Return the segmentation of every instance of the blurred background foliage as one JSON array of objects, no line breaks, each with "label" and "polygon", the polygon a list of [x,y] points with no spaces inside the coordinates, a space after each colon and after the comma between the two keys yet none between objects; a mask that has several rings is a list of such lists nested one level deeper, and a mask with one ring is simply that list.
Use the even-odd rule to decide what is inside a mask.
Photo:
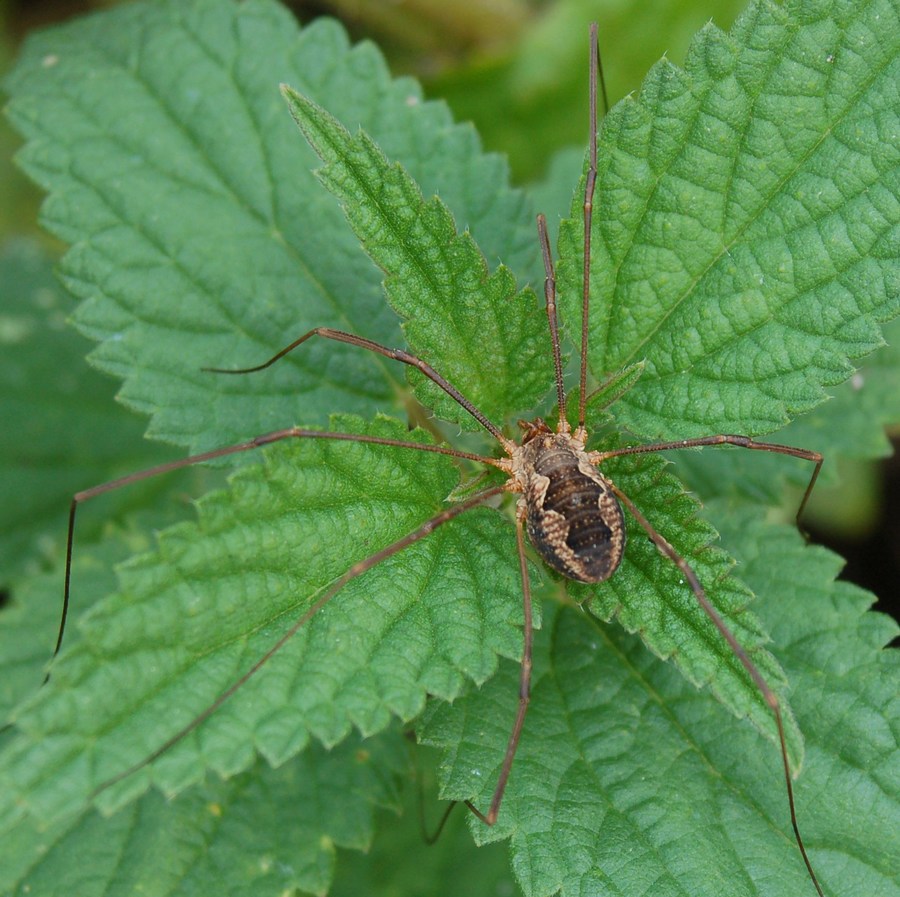
[{"label": "blurred background foliage", "polygon": [[[354,40],[369,38],[382,48],[395,74],[410,74],[421,80],[429,97],[444,97],[459,120],[473,120],[487,149],[507,154],[516,184],[540,184],[550,165],[568,164],[576,172],[586,140],[587,77],[587,22],[598,20],[607,87],[611,104],[638,88],[649,67],[663,55],[680,64],[694,32],[710,18],[726,30],[745,4],[741,0],[475,0],[322,0],[286,3],[303,23],[323,14],[340,18]],[[843,462],[840,467],[841,486],[816,492],[811,513],[813,535],[849,559],[843,576],[875,591],[882,600],[881,609],[896,612],[900,571],[900,468],[895,457],[881,462]],[[18,140],[4,120],[0,125],[0,246],[23,235],[40,242],[54,256],[64,249],[40,230],[37,223],[41,196],[12,163]],[[116,4],[117,0],[0,0],[0,75],[8,69],[22,39],[34,29]]]}]

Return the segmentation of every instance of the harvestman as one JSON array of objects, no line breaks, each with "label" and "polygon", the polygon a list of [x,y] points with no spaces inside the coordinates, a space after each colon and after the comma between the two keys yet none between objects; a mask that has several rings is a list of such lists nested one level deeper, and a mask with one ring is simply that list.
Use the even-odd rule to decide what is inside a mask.
[{"label": "harvestman", "polygon": [[245,374],[265,369],[314,336],[356,346],[416,368],[454,400],[497,440],[506,457],[491,458],[442,446],[369,436],[289,428],[264,434],[246,442],[209,451],[132,474],[75,494],[70,507],[62,617],[54,657],[60,651],[69,602],[76,507],[88,499],[136,482],[194,464],[254,449],[288,438],[344,440],[434,453],[490,465],[506,473],[506,483],[484,489],[438,513],[407,535],[351,566],[240,679],[227,688],[209,707],[147,757],[99,786],[95,794],[150,763],[208,718],[282,648],[347,583],[426,536],[449,521],[505,492],[517,494],[515,522],[524,616],[524,631],[518,706],[494,793],[486,813],[467,802],[469,809],[488,826],[496,822],[517,749],[529,701],[532,658],[532,598],[526,560],[525,530],[534,549],[553,570],[578,583],[601,583],[614,574],[622,558],[625,544],[624,506],[660,551],[679,568],[698,602],[746,670],[771,709],[777,726],[791,821],[796,841],[817,894],[824,896],[806,852],[798,826],[781,711],[777,697],[710,602],[694,570],[633,503],[599,468],[608,458],[695,447],[728,445],[788,455],[815,463],[796,517],[801,517],[824,460],[818,452],[726,434],[595,451],[586,451],[587,355],[592,206],[597,170],[597,122],[598,74],[597,25],[592,25],[590,35],[590,154],[583,209],[584,246],[578,423],[574,430],[568,421],[557,317],[555,276],[545,219],[538,216],[538,229],[545,271],[546,308],[551,338],[559,417],[554,431],[541,419],[519,423],[524,432],[520,444],[512,440],[424,360],[349,333],[325,327],[311,329],[260,366],[237,370],[207,369],[218,373]]}]

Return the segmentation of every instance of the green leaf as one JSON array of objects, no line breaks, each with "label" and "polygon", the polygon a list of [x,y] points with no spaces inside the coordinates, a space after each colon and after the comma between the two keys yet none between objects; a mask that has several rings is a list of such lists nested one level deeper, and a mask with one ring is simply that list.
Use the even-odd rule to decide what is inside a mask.
[{"label": "green leaf", "polygon": [[[48,684],[15,717],[22,735],[11,742],[0,766],[4,786],[0,818],[16,819],[24,810],[50,820],[79,808],[113,777],[143,759],[181,729],[254,664],[328,587],[354,563],[397,540],[440,511],[459,475],[445,457],[382,446],[310,439],[269,449],[265,467],[250,466],[233,479],[233,492],[212,493],[201,501],[199,524],[183,524],[162,533],[158,553],[139,557],[122,569],[122,593],[96,605],[82,625],[82,640],[58,659]],[[246,770],[258,752],[277,765],[305,748],[311,734],[328,746],[345,739],[353,725],[368,736],[385,728],[393,714],[408,721],[421,711],[427,693],[452,700],[467,678],[481,683],[495,671],[497,652],[515,658],[521,651],[519,581],[513,534],[495,510],[474,510],[353,581],[205,724],[195,737],[187,737],[151,766],[99,794],[107,809],[142,793],[150,782],[172,794],[201,779],[208,765],[225,776]],[[334,420],[335,429],[391,438],[411,437],[403,426],[384,418],[370,425],[348,418]]]},{"label": "green leaf", "polygon": [[363,747],[357,738],[328,753],[318,746],[276,771],[260,760],[249,773],[201,787],[170,803],[154,792],[108,819],[91,810],[47,830],[28,822],[0,842],[0,887],[3,893],[32,893],[50,897],[75,893],[82,897],[144,894],[165,895],[214,892],[220,894],[325,892],[331,882],[337,847],[367,850],[372,840],[374,811],[377,806],[397,807],[394,781],[404,750],[395,738],[369,739]]},{"label": "green leaf", "polygon": [[[637,638],[565,608],[547,612],[537,643],[533,698],[497,830],[471,825],[478,841],[511,836],[515,871],[526,895],[574,894],[735,895],[799,895],[813,891],[792,835],[778,751],[692,688],[668,665],[653,658]],[[900,864],[900,792],[895,735],[897,654],[880,650],[898,631],[887,617],[865,613],[872,596],[835,579],[841,560],[823,549],[808,547],[792,527],[769,525],[761,508],[730,512],[727,540],[742,562],[741,572],[760,597],[754,605],[771,629],[792,685],[792,704],[808,742],[807,762],[795,785],[799,820],[812,861],[827,894],[896,895]],[[436,705],[421,738],[445,748],[442,779],[445,796],[487,802],[503,756],[492,747],[515,710],[518,669],[506,663],[489,685],[451,705]]]},{"label": "green leaf", "polygon": [[[616,618],[629,632],[637,633],[657,656],[673,661],[693,685],[706,686],[739,717],[747,717],[777,745],[775,718],[760,691],[698,603],[680,571],[648,541],[637,521],[629,519],[630,549],[626,562],[609,582],[598,587],[569,587],[569,593],[579,601],[588,600],[591,611],[602,619]],[[709,524],[696,516],[699,507],[672,475],[665,473],[665,460],[653,455],[635,459],[613,459],[602,468],[639,508],[647,508],[649,521],[690,563],[711,600],[784,707],[785,735],[792,768],[799,770],[803,757],[802,737],[787,705],[785,674],[763,645],[769,638],[756,616],[747,609],[754,594],[730,573],[735,561],[713,543],[717,534]]]},{"label": "green leaf", "polygon": [[[839,482],[843,460],[872,460],[889,456],[893,450],[884,429],[900,420],[900,321],[895,320],[885,325],[884,334],[888,344],[865,359],[849,380],[830,390],[829,400],[769,437],[773,442],[804,447],[814,447],[824,455],[825,462],[811,501],[829,512],[830,516],[844,518],[845,510],[827,490]],[[785,503],[785,483],[793,486],[786,503],[789,513],[795,512],[811,474],[810,465],[773,455],[737,452],[679,452],[677,461],[681,478],[705,497],[740,495],[774,504]]]},{"label": "green leaf", "polygon": [[[440,363],[440,373],[493,422],[532,410],[547,391],[552,375],[546,320],[531,289],[516,295],[514,275],[504,265],[489,275],[486,260],[468,233],[457,235],[450,212],[437,196],[426,202],[419,188],[400,165],[391,165],[371,138],[361,131],[355,139],[328,112],[287,86],[284,93],[292,114],[311,145],[327,164],[319,173],[322,183],[339,198],[352,227],[370,256],[387,274],[385,286],[389,302],[404,320],[403,330],[408,343],[419,356]],[[421,375],[416,377],[418,398],[441,417],[474,429],[480,425],[454,400]]]},{"label": "green leaf", "polygon": [[[591,288],[596,315],[591,316],[590,365],[599,378],[642,359],[647,365],[639,384],[616,406],[620,423],[643,437],[675,437],[719,432],[768,433],[824,400],[826,389],[850,377],[851,362],[882,344],[879,323],[897,314],[900,297],[896,266],[900,177],[897,141],[884,139],[897,131],[896,85],[899,79],[900,11],[890,0],[848,4],[798,2],[784,6],[754,2],[727,35],[710,24],[697,35],[683,70],[663,61],[653,68],[638,97],[619,104],[604,121],[599,148],[599,186],[595,200]],[[562,229],[560,274],[574,331],[580,291],[580,207],[576,199],[572,222]]]},{"label": "green leaf", "polygon": [[128,406],[151,415],[150,434],[198,452],[299,421],[322,424],[333,411],[366,412],[387,406],[405,374],[401,366],[351,347],[320,341],[293,355],[267,375],[224,379],[201,371],[203,366],[240,367],[261,362],[309,328],[332,325],[390,345],[403,343],[395,316],[383,301],[379,272],[364,256],[350,227],[312,173],[315,156],[298,137],[278,93],[279,82],[288,82],[347,122],[365,127],[391,157],[400,160],[428,196],[438,190],[454,216],[476,235],[485,257],[528,275],[539,270],[533,218],[523,194],[509,188],[505,161],[481,154],[473,128],[453,124],[444,104],[423,102],[419,85],[407,78],[392,80],[378,51],[370,43],[351,48],[337,24],[322,20],[301,31],[286,9],[266,0],[235,4],[215,0],[165,1],[124,6],[32,36],[5,87],[12,96],[6,112],[27,141],[18,160],[49,194],[43,210],[44,225],[72,246],[60,265],[67,286],[83,301],[75,317],[81,330],[100,342],[91,360],[124,380],[120,396]]},{"label": "green leaf", "polygon": [[[152,542],[150,534],[185,517],[184,488],[197,485],[197,477],[176,476],[164,480],[164,489],[142,490],[144,503],[152,510],[125,515],[126,503],[121,500],[119,508],[106,508],[105,522],[101,527],[94,523],[95,541],[84,538],[92,528],[78,524],[74,546],[72,577],[76,587],[71,597],[64,640],[67,649],[79,640],[79,628],[73,623],[94,604],[114,590],[116,585],[115,567],[133,555],[147,552]],[[44,678],[57,640],[62,608],[64,573],[60,560],[48,571],[16,576],[9,589],[9,597],[0,611],[0,709],[4,718],[21,702],[32,695]],[[64,520],[54,536],[60,544],[65,536]]]},{"label": "green leaf", "polygon": [[[0,615],[0,705],[5,719],[13,708],[35,690],[43,679],[57,638],[62,604],[62,570],[55,570],[25,579],[11,589],[11,599]],[[147,546],[136,539],[134,533],[123,534],[106,527],[100,545],[89,555],[81,551],[76,551],[74,574],[80,587],[72,611],[75,617],[85,611],[91,596],[99,597],[114,589],[113,565]],[[69,645],[78,637],[72,626],[65,639]],[[62,523],[57,537],[63,538]]]},{"label": "green leaf", "polygon": [[[51,260],[31,242],[9,242],[0,252],[0,294],[3,304],[0,314],[0,405],[0,527],[0,581],[7,586],[21,572],[52,559],[65,538],[66,512],[73,493],[100,481],[171,458],[172,454],[151,446],[141,438],[141,426],[132,418],[118,412],[113,403],[113,382],[91,370],[82,360],[89,344],[64,325],[71,303],[53,279]],[[106,505],[108,514],[147,500],[148,492],[157,493],[159,486],[121,494]],[[80,535],[83,539],[96,530],[87,519]],[[53,604],[58,618],[58,601]]]},{"label": "green leaf", "polygon": [[[631,390],[643,373],[645,362],[637,362],[610,376],[587,396],[584,411],[585,417],[584,422],[588,432],[594,433],[610,425],[614,420],[614,415],[606,410]],[[578,390],[572,390],[569,401],[568,417],[573,428],[578,425]]]}]

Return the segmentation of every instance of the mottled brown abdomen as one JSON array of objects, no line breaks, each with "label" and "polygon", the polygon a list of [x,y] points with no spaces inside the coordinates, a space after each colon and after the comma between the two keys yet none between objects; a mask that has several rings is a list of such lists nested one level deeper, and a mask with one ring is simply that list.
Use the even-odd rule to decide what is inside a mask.
[{"label": "mottled brown abdomen", "polygon": [[611,576],[621,561],[625,540],[625,527],[621,508],[607,481],[588,460],[586,454],[566,436],[554,434],[539,436],[524,446],[523,458],[527,476],[524,494],[526,505],[526,527],[530,541],[548,565],[570,579],[587,583],[601,582]]}]

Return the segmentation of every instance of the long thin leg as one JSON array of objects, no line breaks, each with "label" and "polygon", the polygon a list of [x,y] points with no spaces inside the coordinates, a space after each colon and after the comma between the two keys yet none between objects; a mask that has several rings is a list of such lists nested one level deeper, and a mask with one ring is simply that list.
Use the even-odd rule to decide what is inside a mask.
[{"label": "long thin leg", "polygon": [[559,417],[557,432],[568,433],[570,429],[567,418],[565,386],[563,376],[558,322],[556,281],[545,216],[539,213],[537,219],[539,238],[545,272],[545,306],[549,324],[556,382]]},{"label": "long thin leg", "polygon": [[597,106],[599,54],[598,49],[598,25],[592,22],[590,30],[590,110],[589,165],[586,180],[583,214],[584,232],[582,298],[581,345],[578,433],[582,439],[584,435],[586,401],[588,336],[590,288],[591,233],[593,200],[597,175]]},{"label": "long thin leg", "polygon": [[342,331],[326,327],[318,327],[302,335],[263,363],[253,367],[238,369],[203,368],[204,371],[228,374],[245,374],[260,371],[272,365],[293,350],[314,336],[341,342],[368,350],[416,368],[458,403],[509,451],[515,448],[515,443],[505,437],[499,428],[492,422],[448,381],[439,374],[426,362],[401,349],[393,349],[367,339]]},{"label": "long thin leg", "polygon": [[[602,62],[602,56],[599,50],[599,39],[598,42],[596,56],[598,73],[599,77],[600,95],[601,103],[604,116],[609,113],[610,105]],[[595,23],[594,27],[597,27]]]},{"label": "long thin leg", "polygon": [[[287,438],[310,438],[357,442],[426,451],[498,466],[496,460],[442,446],[357,434],[348,434],[311,430],[294,427],[263,434],[245,442],[213,450],[166,463],[101,484],[75,494],[70,505],[66,550],[63,604],[57,639],[51,660],[57,656],[62,646],[70,602],[71,578],[76,513],[80,503],[117,489],[199,463],[259,448]],[[48,681],[50,674],[49,669],[43,681]]]},{"label": "long thin leg", "polygon": [[758,441],[746,436],[730,434],[719,434],[711,436],[625,447],[606,451],[590,452],[591,463],[599,464],[610,458],[628,455],[711,446],[731,445],[748,449],[782,454],[814,462],[815,466],[796,515],[798,525],[819,475],[824,459],[821,453],[811,450],[781,444]]},{"label": "long thin leg", "polygon": [[[530,700],[530,687],[533,659],[533,619],[530,580],[527,568],[527,558],[524,541],[524,505],[517,512],[516,524],[517,546],[523,594],[523,650],[520,672],[518,709],[508,741],[500,773],[487,814],[483,813],[470,801],[463,802],[480,821],[492,827],[496,822],[516,753]],[[455,805],[455,800],[449,806],[442,817],[434,834],[426,837],[426,843],[431,844],[436,842]],[[424,825],[424,810],[420,809],[421,817]]]},{"label": "long thin leg", "polygon": [[796,816],[794,796],[780,706],[777,696],[768,685],[708,598],[702,585],[690,565],[675,549],[651,524],[625,493],[610,481],[609,484],[618,498],[647,533],[660,552],[671,560],[680,570],[689,584],[699,604],[731,648],[748,673],[773,712],[778,733],[792,826],[795,838],[811,879],[820,897],[824,895],[807,854],[800,832]]},{"label": "long thin leg", "polygon": [[[598,38],[598,25],[592,22],[590,29],[590,80],[589,103],[590,107],[589,164],[586,179],[583,209],[584,239],[583,254],[579,413],[577,436],[583,440],[585,436],[585,422],[589,310],[590,304],[590,273],[592,206],[597,174],[597,129],[598,77],[602,86],[604,110],[609,110],[605,83],[599,61]],[[570,428],[567,418],[565,389],[563,380],[558,325],[556,283],[545,218],[541,213],[538,217],[538,228],[545,272],[545,288],[546,308],[551,335],[558,399],[559,416],[558,433],[569,433]]]},{"label": "long thin leg", "polygon": [[92,798],[116,783],[126,778],[153,761],[164,753],[207,719],[254,675],[319,611],[349,582],[411,545],[427,536],[442,525],[504,491],[506,487],[501,485],[484,490],[462,502],[436,514],[407,535],[353,565],[332,584],[303,614],[277,642],[236,681],[218,696],[215,700],[190,722],[169,738],[159,747],[134,764],[97,786],[91,794]]},{"label": "long thin leg", "polygon": [[533,649],[532,606],[530,582],[527,567],[523,527],[525,512],[524,504],[517,509],[516,524],[517,547],[522,585],[524,626],[522,659],[520,670],[519,697],[518,709],[507,746],[501,770],[487,814],[483,814],[470,801],[466,801],[466,805],[481,821],[490,826],[495,824],[518,746],[529,703]]},{"label": "long thin leg", "polygon": [[444,828],[457,804],[457,801],[450,802],[444,811],[435,829],[431,833],[427,829],[425,817],[424,794],[420,782],[419,796],[419,800],[418,804],[419,808],[420,826],[424,842],[429,846],[433,846],[438,840],[443,832]]}]

